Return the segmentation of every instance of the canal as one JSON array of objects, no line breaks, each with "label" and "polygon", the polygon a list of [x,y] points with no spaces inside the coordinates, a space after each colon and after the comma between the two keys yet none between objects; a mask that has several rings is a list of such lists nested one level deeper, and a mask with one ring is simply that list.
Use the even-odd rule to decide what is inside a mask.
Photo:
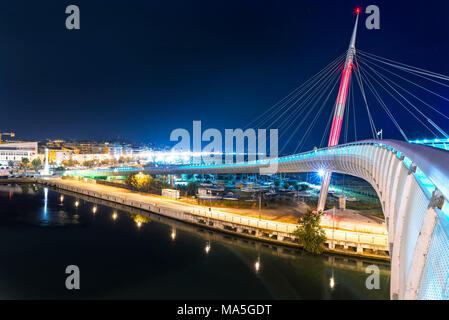
[{"label": "canal", "polygon": [[[267,244],[208,230],[135,209],[37,185],[0,185],[0,299],[132,299],[380,299],[389,299],[390,268],[388,263],[363,259],[330,255],[314,256],[301,250]],[[80,270],[80,290],[67,290],[65,286],[66,275],[65,270],[68,265],[77,265]],[[367,290],[365,282],[369,274],[365,273],[366,267],[375,264],[380,270],[380,289]]]}]

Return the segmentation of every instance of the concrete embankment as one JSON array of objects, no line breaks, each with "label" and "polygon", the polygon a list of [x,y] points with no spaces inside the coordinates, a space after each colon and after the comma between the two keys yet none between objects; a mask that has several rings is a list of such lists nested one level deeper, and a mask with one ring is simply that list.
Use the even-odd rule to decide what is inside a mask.
[{"label": "concrete embankment", "polygon": [[32,183],[38,183],[39,178],[28,178],[24,177],[26,178],[16,178],[0,179],[0,184],[15,184]]},{"label": "concrete embankment", "polygon": [[[288,246],[300,247],[297,238],[291,234],[298,226],[293,224],[254,218],[226,212],[219,210],[186,204],[178,201],[164,198],[144,195],[117,188],[82,182],[59,179],[37,179],[38,183],[107,201],[151,212],[188,223],[245,237]],[[328,251],[340,254],[389,260],[387,242],[387,237],[383,235],[340,230],[325,229],[327,240],[326,245]]]}]

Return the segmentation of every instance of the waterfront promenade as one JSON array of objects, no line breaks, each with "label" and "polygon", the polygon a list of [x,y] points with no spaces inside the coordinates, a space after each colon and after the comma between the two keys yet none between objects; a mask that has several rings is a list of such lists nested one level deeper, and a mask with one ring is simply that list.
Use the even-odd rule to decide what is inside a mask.
[{"label": "waterfront promenade", "polygon": [[[149,211],[179,220],[220,230],[226,232],[235,233],[245,237],[257,238],[266,241],[279,242],[288,245],[298,245],[292,232],[297,228],[297,224],[265,219],[233,213],[232,209],[212,208],[191,204],[155,195],[144,194],[117,187],[96,184],[94,179],[84,181],[56,178],[58,179],[38,179],[39,183],[114,202]],[[376,227],[370,229],[365,226],[360,230],[350,230],[333,227],[332,221],[323,218],[323,226],[327,239],[326,245],[330,251],[346,254],[376,257],[388,260],[388,237],[382,228]]]}]

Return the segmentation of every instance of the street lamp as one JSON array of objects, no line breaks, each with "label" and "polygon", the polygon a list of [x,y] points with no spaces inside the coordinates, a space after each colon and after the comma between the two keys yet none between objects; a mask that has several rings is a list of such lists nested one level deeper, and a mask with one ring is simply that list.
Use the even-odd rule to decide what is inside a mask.
[{"label": "street lamp", "polygon": [[211,211],[211,200],[212,192],[209,188],[207,191],[207,194],[209,194],[209,202],[210,206],[209,207],[209,211]]}]

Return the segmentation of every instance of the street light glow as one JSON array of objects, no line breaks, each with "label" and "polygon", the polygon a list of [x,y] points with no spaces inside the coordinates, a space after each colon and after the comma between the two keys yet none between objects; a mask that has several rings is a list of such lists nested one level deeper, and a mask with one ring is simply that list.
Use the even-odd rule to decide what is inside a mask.
[{"label": "street light glow", "polygon": [[319,177],[323,177],[325,173],[325,170],[323,169],[319,169],[317,174],[318,174]]}]

